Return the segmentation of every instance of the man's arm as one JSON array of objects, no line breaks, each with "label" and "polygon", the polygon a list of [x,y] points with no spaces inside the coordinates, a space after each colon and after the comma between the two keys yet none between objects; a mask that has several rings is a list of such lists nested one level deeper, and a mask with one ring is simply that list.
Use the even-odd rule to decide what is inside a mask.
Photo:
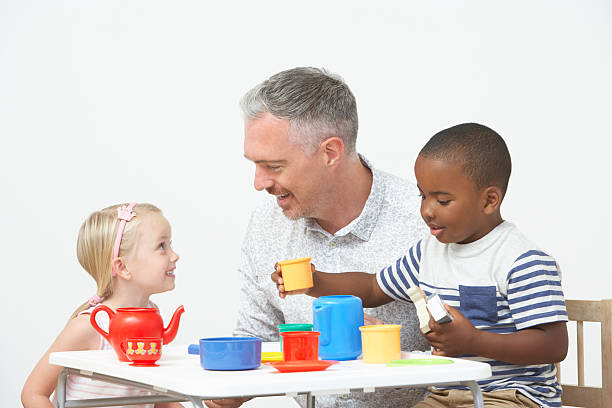
[{"label": "man's arm", "polygon": [[444,305],[453,318],[453,322],[440,325],[430,318],[429,326],[433,330],[424,336],[434,348],[434,355],[453,356],[465,354],[472,354],[510,363],[523,365],[555,363],[563,360],[567,354],[568,342],[567,330],[565,322],[556,322],[538,325],[507,334],[492,333],[476,329],[466,317],[456,309],[448,305]]},{"label": "man's arm", "polygon": [[393,299],[383,292],[379,286],[376,278],[376,274],[369,274],[360,272],[328,273],[316,271],[314,265],[310,265],[313,275],[313,287],[303,290],[286,292],[283,284],[281,268],[276,264],[276,271],[272,273],[271,278],[277,285],[279,295],[283,298],[287,295],[302,294],[306,294],[313,297],[318,297],[330,295],[353,295],[361,298],[364,307],[377,307],[391,302]]}]

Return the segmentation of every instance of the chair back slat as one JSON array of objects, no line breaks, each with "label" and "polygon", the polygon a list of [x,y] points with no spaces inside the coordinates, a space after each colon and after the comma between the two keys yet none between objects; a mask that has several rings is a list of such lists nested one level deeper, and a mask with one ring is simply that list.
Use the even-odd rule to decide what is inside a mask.
[{"label": "chair back slat", "polygon": [[576,321],[577,345],[577,365],[578,383],[579,387],[584,385],[584,336],[583,321]]},{"label": "chair back slat", "polygon": [[590,408],[599,408],[603,406],[601,402],[602,396],[602,389],[597,387],[580,386],[572,385],[567,385],[563,384],[563,406],[570,406]]},{"label": "chair back slat", "polygon": [[568,315],[568,319],[574,321],[600,322],[603,320],[601,310],[601,301],[577,300],[566,300],[566,304]]},{"label": "chair back slat", "polygon": [[602,363],[602,406],[607,407],[612,407],[612,300],[603,300],[601,303],[602,319],[601,333]]}]

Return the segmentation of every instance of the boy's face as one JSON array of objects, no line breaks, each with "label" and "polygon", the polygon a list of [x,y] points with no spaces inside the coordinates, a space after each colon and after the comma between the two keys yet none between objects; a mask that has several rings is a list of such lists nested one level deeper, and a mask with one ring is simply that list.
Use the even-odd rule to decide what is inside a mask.
[{"label": "boy's face", "polygon": [[421,204],[421,215],[435,237],[442,243],[458,243],[463,244],[475,241],[487,234],[490,230],[491,218],[487,210],[487,195],[484,190],[478,191],[473,181],[466,176],[459,164],[418,156],[415,165],[415,174],[422,199]]}]

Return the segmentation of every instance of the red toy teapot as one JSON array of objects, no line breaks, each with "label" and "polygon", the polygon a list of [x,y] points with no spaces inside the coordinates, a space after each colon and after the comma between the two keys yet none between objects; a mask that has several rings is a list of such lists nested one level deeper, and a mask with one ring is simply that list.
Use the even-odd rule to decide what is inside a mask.
[{"label": "red toy teapot", "polygon": [[[117,308],[116,312],[105,305],[98,305],[92,312],[90,316],[90,321],[95,330],[99,332],[112,346],[120,361],[129,361],[123,349],[122,344],[127,338],[134,337],[162,337],[164,345],[170,343],[176,336],[181,315],[184,311],[184,307],[181,304],[174,313],[168,326],[164,329],[161,316],[157,308]],[[109,331],[108,333],[99,327],[95,319],[96,314],[101,311],[105,311],[109,316]]]}]

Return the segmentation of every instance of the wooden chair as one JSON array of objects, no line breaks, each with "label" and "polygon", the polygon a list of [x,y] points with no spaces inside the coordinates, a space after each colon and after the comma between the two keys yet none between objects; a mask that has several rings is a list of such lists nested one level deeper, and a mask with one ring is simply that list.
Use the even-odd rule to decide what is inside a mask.
[{"label": "wooden chair", "polygon": [[[612,408],[612,300],[591,301],[587,300],[566,300],[568,319],[576,322],[577,344],[578,385],[562,384],[560,374],[560,367],[557,363],[558,377],[563,390],[562,401],[564,406],[603,408]],[[584,385],[584,347],[583,324],[585,322],[601,322],[601,353],[602,375],[602,387],[592,387]]]}]

